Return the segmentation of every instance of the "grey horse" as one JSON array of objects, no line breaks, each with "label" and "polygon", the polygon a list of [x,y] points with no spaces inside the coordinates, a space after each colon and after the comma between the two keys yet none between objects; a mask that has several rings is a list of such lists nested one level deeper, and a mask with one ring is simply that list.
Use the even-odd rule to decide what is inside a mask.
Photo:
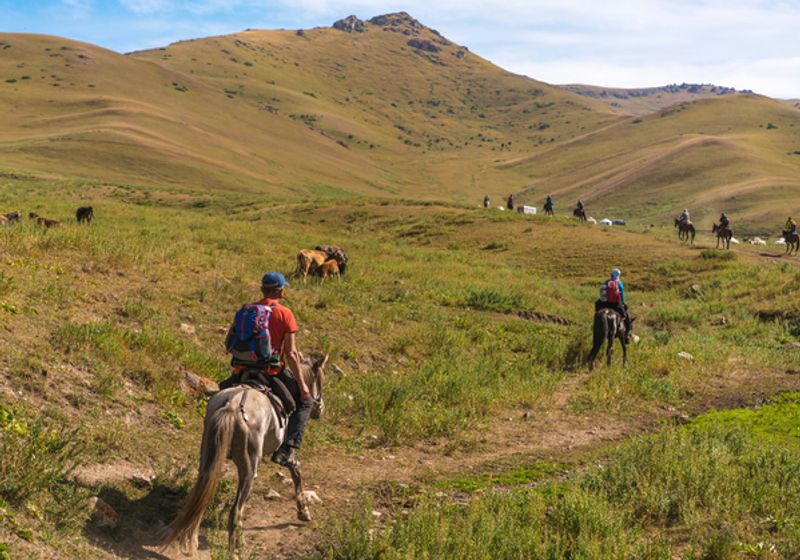
[{"label": "grey horse", "polygon": [[[229,513],[228,533],[230,554],[235,554],[237,534],[246,501],[249,497],[261,458],[272,454],[282,444],[286,424],[267,395],[247,385],[240,385],[220,391],[209,400],[205,416],[201,448],[198,480],[174,521],[166,529],[160,545],[167,547],[176,543],[186,552],[195,555],[198,547],[198,532],[203,515],[217,490],[226,458],[230,455],[238,471],[238,489]],[[328,359],[327,355],[314,358],[302,357],[302,374],[314,401],[311,418],[319,418],[324,408],[322,393],[324,378],[324,367]],[[298,518],[303,521],[310,521],[310,514],[303,491],[302,477],[299,466],[290,468],[295,490]]]}]

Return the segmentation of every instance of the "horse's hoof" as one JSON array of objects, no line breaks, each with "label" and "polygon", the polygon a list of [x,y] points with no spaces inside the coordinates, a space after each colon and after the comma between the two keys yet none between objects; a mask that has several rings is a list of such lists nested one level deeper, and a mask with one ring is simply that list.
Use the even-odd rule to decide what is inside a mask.
[{"label": "horse's hoof", "polygon": [[298,511],[298,519],[301,521],[306,522],[310,522],[311,518],[310,513],[307,508],[303,508],[303,509]]}]

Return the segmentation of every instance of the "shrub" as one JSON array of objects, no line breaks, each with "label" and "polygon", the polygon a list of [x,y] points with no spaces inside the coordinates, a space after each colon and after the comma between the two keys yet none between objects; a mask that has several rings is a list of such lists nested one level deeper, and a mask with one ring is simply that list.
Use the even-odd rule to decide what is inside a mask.
[{"label": "shrub", "polygon": [[0,405],[0,498],[15,506],[27,506],[29,510],[53,522],[56,527],[63,529],[76,529],[81,525],[86,513],[85,503],[89,493],[68,481],[69,476],[81,461],[85,451],[84,446],[78,443],[77,431],[47,425],[42,417],[30,422],[24,420],[18,411]]}]

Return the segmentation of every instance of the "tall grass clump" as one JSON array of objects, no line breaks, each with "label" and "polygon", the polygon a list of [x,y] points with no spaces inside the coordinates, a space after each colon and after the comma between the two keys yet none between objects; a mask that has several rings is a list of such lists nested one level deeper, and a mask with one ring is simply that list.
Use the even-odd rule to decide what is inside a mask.
[{"label": "tall grass clump", "polygon": [[42,417],[29,420],[19,411],[0,405],[0,499],[14,506],[24,507],[36,517],[50,522],[57,528],[63,530],[73,530],[81,526],[87,514],[86,501],[89,493],[68,480],[69,476],[82,461],[86,450],[78,441],[76,430],[51,426]]}]

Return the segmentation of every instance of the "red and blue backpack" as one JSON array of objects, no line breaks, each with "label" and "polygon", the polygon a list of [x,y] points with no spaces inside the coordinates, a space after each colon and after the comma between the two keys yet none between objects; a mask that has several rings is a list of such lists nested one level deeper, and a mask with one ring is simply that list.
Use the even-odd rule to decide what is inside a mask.
[{"label": "red and blue backpack", "polygon": [[606,301],[609,303],[616,303],[620,302],[621,298],[621,292],[619,284],[619,280],[609,280],[606,284]]},{"label": "red and blue backpack", "polygon": [[269,320],[273,307],[261,304],[246,304],[236,313],[233,325],[226,340],[226,350],[232,354],[231,365],[263,368],[280,365],[280,356],[272,347],[268,326]]}]

